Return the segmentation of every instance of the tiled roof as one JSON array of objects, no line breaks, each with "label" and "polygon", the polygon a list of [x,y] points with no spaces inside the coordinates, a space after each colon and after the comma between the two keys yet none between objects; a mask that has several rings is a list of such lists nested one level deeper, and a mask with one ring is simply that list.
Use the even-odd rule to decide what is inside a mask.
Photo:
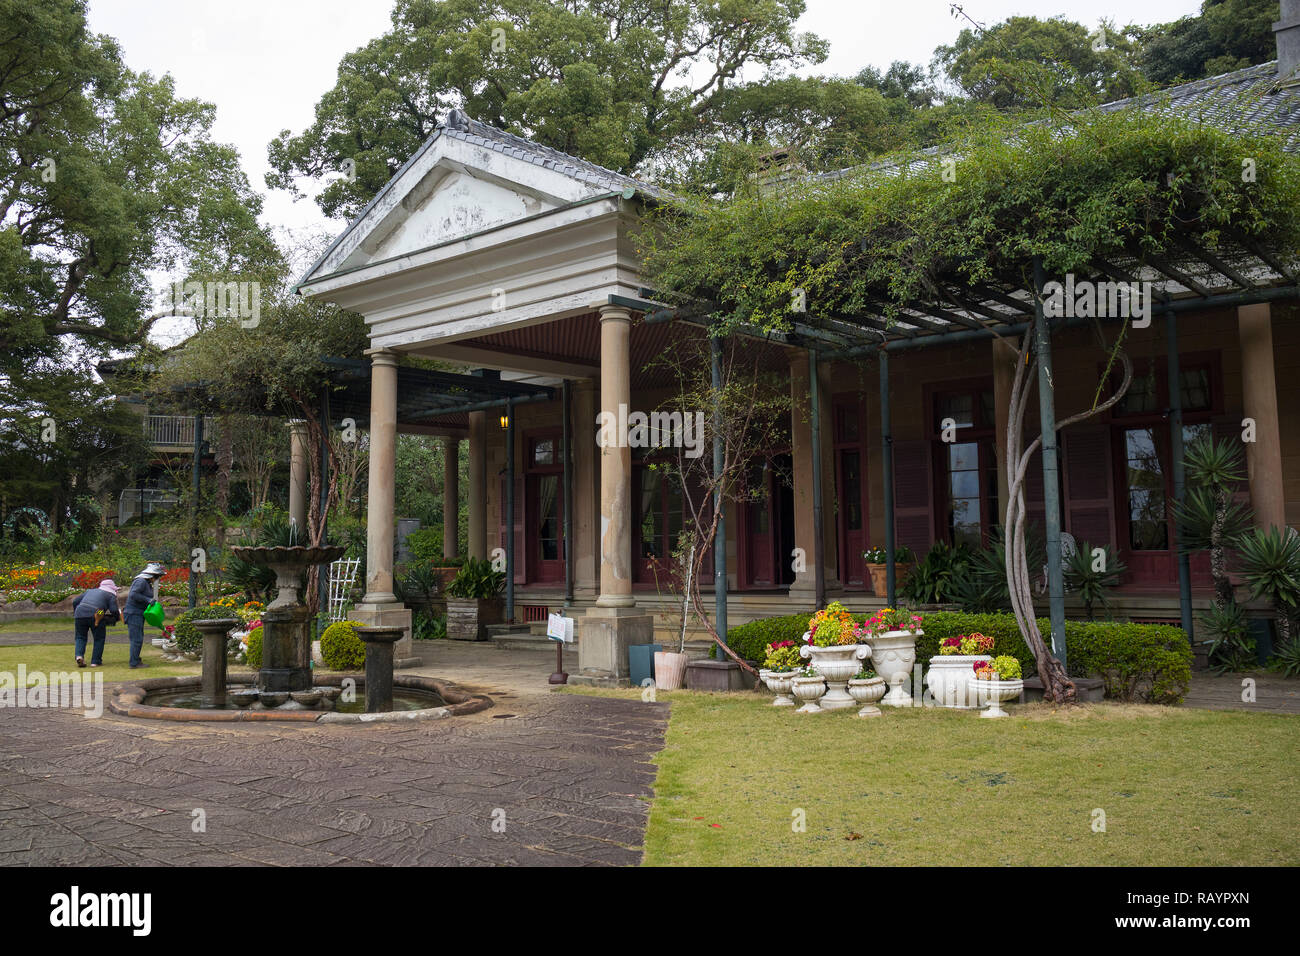
[{"label": "tiled roof", "polygon": [[452,110],[440,128],[442,135],[487,148],[556,171],[604,190],[617,191],[630,188],[647,195],[660,196],[663,192],[652,185],[470,118],[458,110]]}]

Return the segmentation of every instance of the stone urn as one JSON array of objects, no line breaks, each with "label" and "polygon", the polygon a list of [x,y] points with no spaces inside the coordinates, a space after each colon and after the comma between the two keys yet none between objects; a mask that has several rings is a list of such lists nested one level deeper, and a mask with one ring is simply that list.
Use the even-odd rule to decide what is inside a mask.
[{"label": "stone urn", "polygon": [[976,706],[988,708],[979,714],[980,718],[995,718],[1008,716],[1007,712],[1001,708],[1001,704],[1018,698],[1023,691],[1024,684],[1022,679],[1008,680],[986,680],[972,677],[971,686]]},{"label": "stone urn", "polygon": [[861,669],[858,661],[870,658],[872,653],[871,648],[864,644],[836,645],[821,647],[806,643],[808,637],[805,633],[804,643],[800,650],[800,656],[809,661],[812,668],[827,681],[827,691],[819,702],[820,708],[829,710],[853,707],[853,699],[846,691],[847,682]]},{"label": "stone urn", "polygon": [[868,637],[867,642],[871,649],[872,666],[890,687],[889,693],[883,698],[883,703],[891,706],[908,707],[913,705],[913,699],[902,686],[912,672],[916,659],[916,638],[925,632],[919,630],[915,631],[895,630]]},{"label": "stone urn", "polygon": [[817,676],[794,676],[791,680],[791,687],[794,696],[805,703],[795,713],[823,713],[823,708],[819,706],[818,701],[824,694],[826,690],[825,680],[818,674]]},{"label": "stone urn", "polygon": [[976,705],[971,685],[974,680],[974,665],[978,662],[988,663],[992,658],[988,655],[939,655],[931,658],[925,682],[938,706],[957,709],[973,709]]},{"label": "stone urn", "polygon": [[791,695],[791,681],[794,675],[794,671],[772,671],[767,669],[760,671],[760,677],[768,688],[775,696],[772,706],[795,706],[795,701]]},{"label": "stone urn", "polygon": [[869,717],[878,716],[882,713],[876,705],[884,696],[887,689],[886,681],[880,675],[872,678],[850,680],[847,685],[847,692],[855,702],[864,705],[858,712],[858,717]]}]

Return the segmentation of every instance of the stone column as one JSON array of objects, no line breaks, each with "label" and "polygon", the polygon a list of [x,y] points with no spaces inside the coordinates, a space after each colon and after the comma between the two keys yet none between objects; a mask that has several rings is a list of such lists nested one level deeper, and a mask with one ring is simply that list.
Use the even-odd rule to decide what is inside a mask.
[{"label": "stone column", "polygon": [[1010,401],[1017,357],[1017,352],[1009,343],[996,337],[992,343],[993,385],[994,389],[995,427],[999,513],[995,518],[997,524],[1002,525],[1009,494],[1009,485],[1006,472],[1007,434]]},{"label": "stone column", "polygon": [[306,422],[295,419],[289,421],[290,439],[291,445],[289,503],[289,514],[297,529],[298,540],[300,544],[308,544],[307,516],[308,512],[309,477],[308,448],[308,438]]},{"label": "stone column", "polygon": [[468,534],[467,549],[469,558],[483,559],[486,555],[486,513],[485,490],[486,456],[486,413],[482,411],[469,413],[468,523]]},{"label": "stone column", "polygon": [[599,456],[596,441],[597,382],[587,378],[574,383],[572,396],[573,416],[573,503],[574,509],[573,522],[574,590],[576,600],[593,601],[599,593],[599,542],[596,530],[599,526],[600,504]]},{"label": "stone column", "polygon": [[[628,680],[628,645],[650,643],[653,636],[653,617],[638,612],[632,591],[631,546],[633,507],[631,496],[631,450],[617,428],[607,429],[608,439],[598,447],[600,466],[600,596],[584,618],[579,650],[579,673],[572,682],[623,686]],[[624,422],[630,410],[630,313],[623,307],[605,306],[600,308],[601,350],[600,410],[603,416],[613,415],[613,422]],[[600,422],[592,420],[589,427],[598,428]],[[579,434],[584,426],[578,421]]]},{"label": "stone column", "polygon": [[1255,441],[1244,444],[1251,500],[1257,526],[1285,528],[1285,498],[1270,305],[1263,303],[1238,307],[1239,337],[1242,355],[1243,402],[1244,414],[1255,421]]},{"label": "stone column", "polygon": [[[789,591],[790,598],[811,606],[816,600],[816,548],[814,522],[813,468],[809,360],[807,350],[787,349],[791,387],[791,451],[792,455],[795,539],[794,546],[805,550],[806,571],[797,573]],[[842,594],[844,588],[838,577],[838,533],[834,455],[833,373],[829,362],[820,362],[818,369],[822,482],[822,519],[825,584],[828,598]],[[739,520],[743,509],[737,508],[728,513],[728,528],[737,527],[731,521],[734,512]],[[784,561],[792,560],[789,554],[777,556]],[[731,538],[738,541],[738,534],[732,533]]]},{"label": "stone column", "polygon": [[[843,586],[838,576],[838,548],[837,487],[834,445],[835,441],[834,392],[835,380],[833,362],[823,361],[818,364],[820,419],[820,436],[822,483],[824,559],[826,565],[825,582],[828,601],[843,595]],[[788,554],[784,560],[790,560]]]},{"label": "stone column", "polygon": [[459,443],[457,439],[448,437],[443,440],[444,462],[444,481],[443,494],[444,500],[443,523],[443,558],[455,558],[458,553],[459,479]]},{"label": "stone column", "polygon": [[395,353],[387,350],[371,351],[370,451],[368,477],[366,593],[352,615],[355,619],[372,626],[403,626],[407,632],[396,648],[398,667],[411,662],[411,612],[398,602],[393,592],[395,473],[396,449],[397,364]]}]

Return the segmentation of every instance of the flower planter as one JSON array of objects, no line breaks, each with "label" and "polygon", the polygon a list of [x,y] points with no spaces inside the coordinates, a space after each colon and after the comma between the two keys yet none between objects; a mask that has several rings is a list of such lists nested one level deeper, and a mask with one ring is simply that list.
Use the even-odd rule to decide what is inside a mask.
[{"label": "flower planter", "polygon": [[887,684],[882,677],[878,676],[873,678],[850,680],[847,685],[847,691],[854,701],[864,705],[858,712],[858,717],[868,717],[879,716],[881,712],[876,703],[882,699],[887,689]]},{"label": "flower planter", "polygon": [[938,706],[957,709],[973,709],[976,705],[973,691],[971,686],[974,681],[974,664],[981,661],[987,663],[991,661],[991,655],[941,655],[930,658],[930,666],[925,681]]},{"label": "flower planter", "polygon": [[448,597],[446,625],[448,638],[459,640],[479,641],[488,639],[487,626],[502,623],[503,613],[503,602],[501,598],[478,599],[463,599]]},{"label": "flower planter", "polygon": [[883,698],[883,703],[891,706],[906,707],[913,705],[912,697],[901,687],[911,673],[916,660],[915,637],[922,635],[923,631],[910,632],[901,630],[888,632],[867,638],[867,642],[871,649],[872,666],[891,688],[888,695]]},{"label": "flower planter", "polygon": [[973,678],[971,684],[977,706],[988,708],[978,715],[982,718],[994,718],[1008,716],[1006,711],[1002,709],[1001,704],[1018,698],[1023,691],[1023,680],[1019,679],[1006,681],[978,679]]},{"label": "flower planter", "polygon": [[660,651],[654,654],[654,671],[656,688],[666,690],[677,690],[683,686],[688,658],[684,653]]},{"label": "flower planter", "polygon": [[872,652],[869,646],[860,644],[820,647],[804,643],[800,650],[801,655],[826,682],[828,690],[819,702],[820,708],[829,710],[854,707],[854,700],[846,691],[846,684],[860,669],[859,661],[870,657]]},{"label": "flower planter", "polygon": [[760,673],[761,678],[770,691],[775,695],[773,706],[794,706],[795,702],[791,694],[791,682],[794,675],[794,671],[772,671],[764,669]]},{"label": "flower planter", "polygon": [[792,691],[795,697],[805,703],[795,713],[820,713],[824,711],[818,704],[818,699],[825,694],[825,680],[819,676],[810,677],[802,676],[797,676],[791,679]]},{"label": "flower planter", "polygon": [[[887,564],[866,563],[866,567],[871,578],[874,594],[879,597],[883,598],[887,597]],[[896,589],[901,589],[912,572],[914,566],[913,562],[895,563]]]}]

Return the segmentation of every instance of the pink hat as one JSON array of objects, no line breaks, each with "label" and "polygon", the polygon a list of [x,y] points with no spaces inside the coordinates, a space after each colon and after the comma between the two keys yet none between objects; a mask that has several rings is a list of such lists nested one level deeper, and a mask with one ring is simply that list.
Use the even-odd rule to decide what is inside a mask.
[{"label": "pink hat", "polygon": [[103,590],[115,595],[117,594],[118,589],[115,583],[112,579],[103,579],[98,586],[98,589]]}]

